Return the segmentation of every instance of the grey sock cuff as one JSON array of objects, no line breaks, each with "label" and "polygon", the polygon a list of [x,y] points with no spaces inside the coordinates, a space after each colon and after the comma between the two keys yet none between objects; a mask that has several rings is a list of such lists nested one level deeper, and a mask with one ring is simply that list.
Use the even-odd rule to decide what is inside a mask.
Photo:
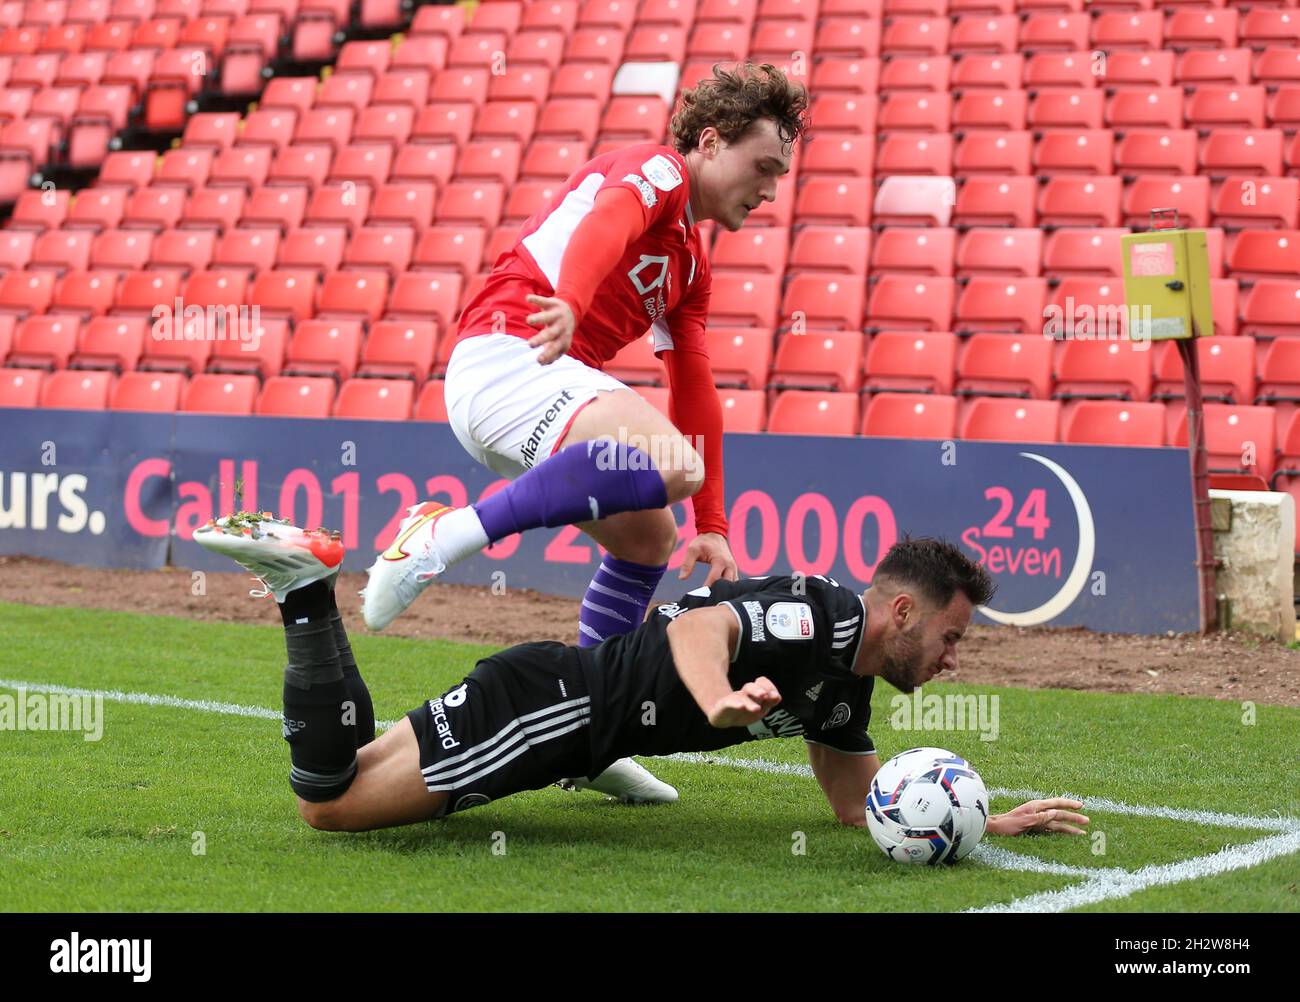
[{"label": "grey sock cuff", "polygon": [[328,619],[284,626],[288,661],[285,671],[286,683],[305,689],[317,684],[341,680],[343,675],[335,642],[334,628]]}]

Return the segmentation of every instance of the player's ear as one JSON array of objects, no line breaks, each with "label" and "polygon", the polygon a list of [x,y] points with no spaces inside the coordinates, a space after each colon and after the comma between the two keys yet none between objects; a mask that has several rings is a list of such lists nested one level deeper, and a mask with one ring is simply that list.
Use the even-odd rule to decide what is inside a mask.
[{"label": "player's ear", "polygon": [[894,625],[900,630],[904,629],[915,619],[919,612],[914,597],[904,590],[898,593],[891,601],[890,606],[894,621]]},{"label": "player's ear", "polygon": [[715,126],[706,126],[701,131],[698,141],[697,148],[709,158],[715,157],[722,147],[721,135]]}]

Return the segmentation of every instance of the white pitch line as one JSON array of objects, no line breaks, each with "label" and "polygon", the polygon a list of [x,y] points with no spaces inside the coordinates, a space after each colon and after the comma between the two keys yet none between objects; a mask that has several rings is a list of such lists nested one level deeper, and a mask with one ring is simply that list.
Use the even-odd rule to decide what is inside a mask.
[{"label": "white pitch line", "polygon": [[967,910],[978,913],[1036,912],[1060,912],[1104,901],[1120,899],[1149,888],[1200,879],[1259,865],[1275,858],[1300,851],[1300,828],[1245,844],[1226,847],[1212,854],[1170,863],[1151,865],[1132,872],[1111,870],[1097,871],[1085,881],[1062,889],[1037,893],[1007,902]]},{"label": "white pitch line", "polygon": [[[281,712],[267,708],[216,701],[187,699],[175,696],[84,688],[0,678],[0,689],[20,689],[68,695],[102,697],[105,701],[181,709],[268,720],[281,720]],[[1300,818],[1278,817],[1256,817],[1182,808],[1136,805],[1100,798],[1086,798],[1088,810],[1185,821],[1192,823],[1300,834]],[[696,764],[713,764],[779,775],[813,777],[810,765],[776,762],[760,759],[727,757],[711,753],[686,752],[663,757],[673,760]],[[986,863],[1008,869],[1034,865],[1026,863],[1011,863],[1009,856],[1021,861],[1034,859],[999,849]],[[1045,794],[1032,790],[994,788],[989,791],[992,796],[1020,799],[1042,799]],[[390,729],[397,721],[377,721],[377,728]],[[1090,870],[1081,867],[1082,873],[1107,874],[1109,869]],[[980,846],[977,853],[993,846]],[[1043,862],[1044,866],[1057,866]]]}]

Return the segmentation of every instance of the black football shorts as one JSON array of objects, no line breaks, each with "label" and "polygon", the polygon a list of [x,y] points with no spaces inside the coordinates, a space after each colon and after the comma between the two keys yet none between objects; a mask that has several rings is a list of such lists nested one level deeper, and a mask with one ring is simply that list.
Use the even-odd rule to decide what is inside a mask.
[{"label": "black football shorts", "polygon": [[563,778],[588,776],[591,765],[591,701],[577,658],[567,646],[552,641],[519,645],[479,661],[474,670],[458,685],[407,714],[420,746],[420,766],[428,791],[449,794],[443,815],[479,806],[520,791],[543,788]]}]

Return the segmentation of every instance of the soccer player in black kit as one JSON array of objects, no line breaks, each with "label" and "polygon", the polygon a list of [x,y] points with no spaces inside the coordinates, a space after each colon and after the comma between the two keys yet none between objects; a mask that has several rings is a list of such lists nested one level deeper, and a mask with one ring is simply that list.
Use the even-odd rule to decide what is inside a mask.
[{"label": "soccer player in black kit", "polygon": [[[343,554],[340,541],[323,530],[308,532],[265,516],[229,516],[194,533],[198,543],[234,558],[262,580],[279,604],[287,633],[283,731],[291,750],[291,782],[303,819],[314,829],[360,831],[435,819],[574,776],[595,776],[622,756],[714,750],[762,738],[803,736],[814,773],[840,823],[865,827],[865,798],[880,762],[868,730],[871,694],[877,676],[906,693],[956,665],[956,647],[968,627],[975,606],[988,601],[994,588],[985,570],[947,541],[907,538],[891,548],[876,570],[872,587],[860,595],[824,576],[778,576],[714,582],[653,611],[640,627],[588,649],[548,641],[518,645],[482,659],[462,682],[411,711],[377,740],[369,695],[359,673],[332,592]],[[1077,800],[1035,800],[989,819],[988,832],[1009,836],[1034,831],[1081,834]]]}]

